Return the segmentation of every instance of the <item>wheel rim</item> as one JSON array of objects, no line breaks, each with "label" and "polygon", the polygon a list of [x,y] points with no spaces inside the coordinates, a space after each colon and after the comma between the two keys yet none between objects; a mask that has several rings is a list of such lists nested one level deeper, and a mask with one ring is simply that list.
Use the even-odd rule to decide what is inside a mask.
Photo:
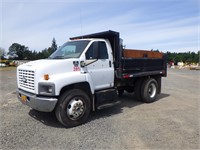
[{"label": "wheel rim", "polygon": [[69,102],[69,103],[67,107],[67,113],[68,117],[72,120],[76,120],[82,117],[85,111],[84,105],[83,101],[79,98],[75,98],[73,99]]},{"label": "wheel rim", "polygon": [[156,85],[153,83],[152,82],[149,86],[149,90],[148,91],[150,98],[151,98],[155,97],[156,93]]}]

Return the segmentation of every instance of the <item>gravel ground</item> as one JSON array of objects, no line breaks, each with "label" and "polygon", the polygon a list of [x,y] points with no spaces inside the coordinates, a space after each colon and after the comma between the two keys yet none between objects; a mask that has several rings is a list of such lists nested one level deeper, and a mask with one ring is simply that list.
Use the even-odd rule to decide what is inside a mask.
[{"label": "gravel ground", "polygon": [[168,70],[168,78],[163,78],[162,89],[162,94],[159,95],[159,100],[151,104],[147,104],[134,100],[133,95],[127,93],[121,98],[122,103],[114,107],[95,112],[92,113],[89,121],[85,124],[77,127],[66,129],[57,121],[55,115],[52,113],[44,113],[33,110],[26,106],[21,104],[17,99],[15,94],[16,84],[16,70],[12,68],[7,70],[0,70],[0,87],[1,85],[0,96],[0,149],[4,150],[11,149],[21,150],[22,149],[44,150],[59,149],[71,149],[75,150],[86,149],[107,149],[112,150],[131,149],[200,149],[200,119],[199,115],[200,97],[200,71],[181,70],[171,69]]}]

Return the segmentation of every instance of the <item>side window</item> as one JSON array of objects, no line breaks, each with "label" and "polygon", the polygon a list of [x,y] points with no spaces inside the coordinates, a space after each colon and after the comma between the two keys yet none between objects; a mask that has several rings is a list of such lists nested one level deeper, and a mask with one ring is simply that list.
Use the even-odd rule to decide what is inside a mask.
[{"label": "side window", "polygon": [[108,53],[107,49],[106,44],[105,42],[99,42],[99,57],[97,58],[102,59],[108,59]]},{"label": "side window", "polygon": [[91,44],[86,53],[86,57],[87,61],[89,59],[97,59],[95,58],[102,59],[108,59],[108,54],[106,44],[105,42],[95,42]]}]

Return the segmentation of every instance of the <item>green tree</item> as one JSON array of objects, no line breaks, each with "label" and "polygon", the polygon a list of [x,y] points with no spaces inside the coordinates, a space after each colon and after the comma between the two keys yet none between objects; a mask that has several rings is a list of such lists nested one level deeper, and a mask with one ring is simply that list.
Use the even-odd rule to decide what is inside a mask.
[{"label": "green tree", "polygon": [[20,60],[24,59],[24,55],[27,48],[23,45],[17,43],[13,43],[9,48],[9,50],[8,54],[17,54],[18,56],[17,60],[18,58],[19,60],[22,59]]},{"label": "green tree", "polygon": [[47,50],[47,48],[43,50],[37,54],[37,59],[44,59],[48,58],[51,54],[52,53],[51,48],[50,46]]},{"label": "green tree", "polygon": [[53,38],[51,48],[52,52],[51,50],[51,54],[57,50],[57,46],[55,38]]},{"label": "green tree", "polygon": [[51,54],[57,50],[57,46],[55,38],[53,38],[51,47],[45,48],[45,49],[38,53],[36,58],[39,59],[44,59],[48,58]]},{"label": "green tree", "polygon": [[199,61],[200,54],[199,56],[199,54],[200,52],[197,53],[188,51],[189,52],[181,53],[172,53],[168,52],[166,53],[167,55],[167,60],[168,62],[173,61],[176,63],[179,62],[184,61],[182,62],[193,63],[198,63]]},{"label": "green tree", "polygon": [[29,48],[25,46],[18,43],[14,43],[9,47],[9,51],[8,54],[12,54],[10,55],[16,54],[18,57],[14,59],[21,60],[25,59],[30,60],[34,60],[35,57],[33,56],[33,52],[29,50]]}]

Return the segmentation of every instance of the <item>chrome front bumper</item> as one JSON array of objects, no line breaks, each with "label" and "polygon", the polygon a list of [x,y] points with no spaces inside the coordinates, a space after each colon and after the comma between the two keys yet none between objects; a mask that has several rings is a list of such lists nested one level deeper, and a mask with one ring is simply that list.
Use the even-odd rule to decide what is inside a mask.
[{"label": "chrome front bumper", "polygon": [[40,96],[40,97],[34,94],[29,93],[19,89],[17,89],[16,92],[18,98],[20,102],[36,110],[44,112],[49,112],[53,111],[55,107],[58,100],[57,98],[45,97]]}]

